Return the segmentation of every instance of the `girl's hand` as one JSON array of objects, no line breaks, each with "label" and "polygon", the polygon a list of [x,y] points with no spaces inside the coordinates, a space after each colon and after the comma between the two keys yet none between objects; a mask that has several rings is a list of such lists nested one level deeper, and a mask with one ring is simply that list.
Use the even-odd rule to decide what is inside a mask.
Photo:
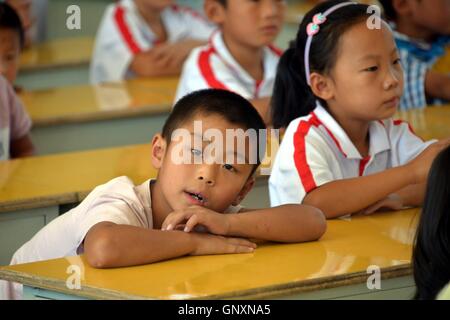
[{"label": "girl's hand", "polygon": [[364,210],[362,210],[361,214],[365,215],[369,215],[374,213],[378,211],[399,210],[401,210],[404,206],[403,199],[397,194],[390,194],[389,196],[384,199],[381,200],[370,206]]},{"label": "girl's hand", "polygon": [[408,164],[412,168],[412,173],[415,177],[415,181],[414,184],[424,183],[427,179],[430,168],[434,159],[437,155],[439,153],[444,149],[450,145],[450,138],[447,138],[434,143],[428,147],[420,154],[413,160]]},{"label": "girl's hand", "polygon": [[195,243],[195,250],[189,254],[192,255],[204,255],[219,254],[242,253],[249,253],[253,252],[256,247],[256,244],[245,239],[239,238],[232,238],[215,235],[207,234],[195,233],[191,233]]},{"label": "girl's hand", "polygon": [[202,227],[206,228],[208,232],[218,235],[227,235],[230,228],[230,223],[228,218],[228,214],[222,214],[200,206],[192,206],[182,210],[174,211],[167,216],[162,225],[161,230],[172,230],[179,229],[179,225],[185,224],[184,231],[187,232],[196,231],[197,227]]}]

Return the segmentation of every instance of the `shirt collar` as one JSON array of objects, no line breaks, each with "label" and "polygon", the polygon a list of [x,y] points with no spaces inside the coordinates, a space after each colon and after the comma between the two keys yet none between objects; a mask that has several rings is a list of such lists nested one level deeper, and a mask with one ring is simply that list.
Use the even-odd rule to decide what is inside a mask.
[{"label": "shirt collar", "polygon": [[[318,120],[319,124],[324,126],[326,130],[344,156],[349,159],[361,159],[363,158],[346,133],[338,123],[318,101],[316,107],[312,114]],[[382,121],[371,121],[369,128],[369,135],[370,139],[369,154],[371,157],[379,153],[390,149],[390,143],[386,128]]]},{"label": "shirt collar", "polygon": [[[223,39],[222,31],[218,30],[213,33],[210,39],[210,44],[216,53],[219,57],[235,76],[239,77],[243,81],[251,85],[255,85],[256,82],[241,65],[237,62],[228,49]],[[263,82],[269,79],[273,79],[275,76],[276,70],[275,66],[280,58],[267,46],[263,50],[263,61],[264,69]]]}]

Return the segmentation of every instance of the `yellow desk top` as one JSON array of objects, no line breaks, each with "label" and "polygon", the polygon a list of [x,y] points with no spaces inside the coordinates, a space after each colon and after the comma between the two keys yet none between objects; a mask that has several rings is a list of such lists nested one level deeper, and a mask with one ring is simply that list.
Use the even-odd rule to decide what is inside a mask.
[{"label": "yellow desk top", "polygon": [[80,201],[96,186],[104,183],[116,177],[124,175],[128,176],[136,183],[141,183],[147,179],[156,177],[156,170],[152,168],[150,161],[150,144],[114,148],[35,157],[6,161],[0,161],[0,212],[68,203],[75,203]]},{"label": "yellow desk top", "polygon": [[94,38],[67,38],[50,41],[40,44],[36,44],[26,50],[21,54],[20,63],[20,71],[30,71],[51,68],[55,68],[75,66],[89,63],[91,58],[94,42]]},{"label": "yellow desk top", "polygon": [[[329,220],[328,230],[320,241],[300,244],[272,244],[260,245],[252,254],[244,254],[186,257],[143,266],[102,270],[89,267],[83,256],[79,256],[0,268],[0,278],[19,282],[28,285],[69,294],[102,299],[135,298],[178,299],[213,298],[264,298],[366,282],[369,276],[366,269],[372,265],[380,266],[382,279],[405,276],[411,274],[410,264],[414,234],[419,210],[415,209],[396,212],[383,213],[362,217],[354,217],[350,220]],[[74,291],[66,288],[66,281],[69,275],[66,271],[69,265],[77,265],[81,273],[81,289]]]},{"label": "yellow desk top", "polygon": [[35,91],[24,91],[19,95],[32,119],[34,126],[38,126],[67,123],[93,121],[97,120],[141,116],[145,114],[154,114],[171,111],[178,81],[178,77],[162,77],[149,79],[136,79],[123,82],[102,84],[93,86],[89,85],[74,86]]},{"label": "yellow desk top", "polygon": [[398,112],[395,118],[399,118],[408,121],[411,125],[416,133],[425,140],[449,138],[450,136],[450,105],[446,105],[444,106],[433,106],[415,110]]},{"label": "yellow desk top", "polygon": [[433,70],[438,72],[448,74],[450,75],[450,47],[449,45],[446,49],[446,54],[439,59],[435,64],[433,67]]}]

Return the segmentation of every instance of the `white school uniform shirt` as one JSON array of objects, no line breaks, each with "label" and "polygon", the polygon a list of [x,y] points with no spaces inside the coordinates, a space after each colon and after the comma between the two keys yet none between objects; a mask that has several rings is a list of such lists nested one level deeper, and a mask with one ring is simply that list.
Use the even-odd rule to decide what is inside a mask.
[{"label": "white school uniform shirt", "polygon": [[[104,82],[118,81],[132,77],[133,73],[128,69],[134,55],[152,48],[158,44],[158,39],[139,12],[133,0],[122,0],[107,7],[98,30],[90,70],[90,79],[93,84]],[[173,5],[168,7],[161,12],[161,18],[167,34],[167,42],[173,43],[188,39],[202,40],[206,41],[215,29],[214,25],[209,22],[199,13],[189,8]]]},{"label": "white school uniform shirt", "polygon": [[216,31],[211,37],[209,43],[205,46],[193,49],[191,53],[184,64],[180,81],[178,85],[175,102],[184,96],[190,93],[201,89],[212,88],[223,89],[235,92],[247,99],[253,99],[273,96],[272,95],[277,66],[282,53],[281,50],[271,45],[264,48],[263,57],[264,77],[262,81],[258,82],[253,79],[248,73],[235,59],[229,51],[224,42],[221,31]]},{"label": "white school uniform shirt", "polygon": [[[10,264],[12,265],[73,256],[84,253],[83,242],[86,234],[95,224],[106,221],[117,224],[134,226],[149,229],[153,229],[153,220],[151,202],[151,193],[150,184],[155,180],[148,180],[137,186],[126,176],[121,176],[97,187],[76,207],[52,221],[38,232],[35,236],[15,252]],[[20,299],[22,295],[22,285],[0,280],[0,299]],[[224,213],[236,213],[242,210],[242,206],[230,206]]]},{"label": "white school uniform shirt", "polygon": [[413,159],[435,141],[425,142],[415,134],[407,122],[391,119],[380,121],[374,121],[370,123],[369,132],[370,137],[369,156],[363,158],[345,132],[331,115],[319,104],[310,115],[295,119],[289,124],[275,159],[272,172],[269,181],[269,189],[271,206],[275,206],[292,203],[302,203],[305,196],[319,186],[332,181],[357,177],[378,173],[390,168],[404,165]]}]

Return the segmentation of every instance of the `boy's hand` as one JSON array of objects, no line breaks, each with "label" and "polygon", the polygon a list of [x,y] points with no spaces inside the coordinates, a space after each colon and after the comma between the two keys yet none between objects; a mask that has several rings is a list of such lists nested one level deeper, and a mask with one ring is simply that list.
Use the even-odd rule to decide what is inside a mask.
[{"label": "boy's hand", "polygon": [[174,230],[181,224],[185,224],[184,231],[189,232],[193,231],[196,226],[202,226],[207,228],[208,232],[218,235],[227,235],[230,227],[228,216],[228,214],[221,214],[206,208],[199,206],[192,206],[182,210],[174,211],[167,216],[162,225],[161,230]]},{"label": "boy's hand", "polygon": [[421,183],[427,180],[428,174],[433,161],[437,154],[450,145],[450,138],[447,138],[434,143],[425,149],[424,151],[408,164],[412,170],[412,174],[415,175],[415,184]]},{"label": "boy's hand", "polygon": [[389,196],[381,200],[370,206],[364,210],[362,210],[361,214],[365,215],[369,215],[378,211],[395,210],[401,210],[404,206],[403,199],[397,194],[390,194]]},{"label": "boy's hand", "polygon": [[194,237],[195,249],[190,255],[207,255],[216,254],[239,253],[248,253],[253,252],[256,247],[256,244],[245,239],[237,238],[230,238],[216,235],[196,233],[191,233],[192,237]]}]

